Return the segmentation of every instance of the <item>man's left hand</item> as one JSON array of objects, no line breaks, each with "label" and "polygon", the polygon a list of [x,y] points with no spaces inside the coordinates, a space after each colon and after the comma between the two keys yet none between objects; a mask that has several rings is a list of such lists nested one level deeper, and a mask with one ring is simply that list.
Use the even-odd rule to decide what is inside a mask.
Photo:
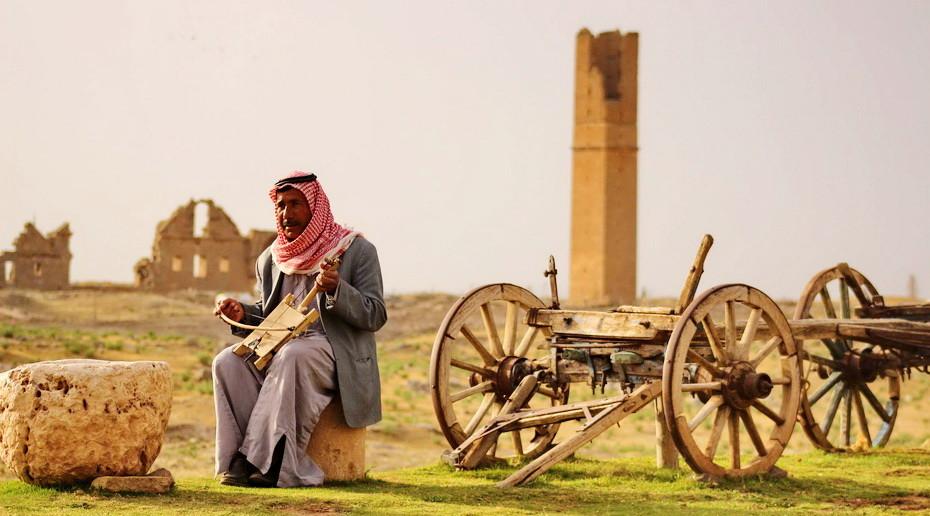
[{"label": "man's left hand", "polygon": [[316,281],[321,290],[331,295],[335,294],[337,288],[340,280],[339,272],[336,268],[330,267],[329,268],[323,269],[318,276]]}]

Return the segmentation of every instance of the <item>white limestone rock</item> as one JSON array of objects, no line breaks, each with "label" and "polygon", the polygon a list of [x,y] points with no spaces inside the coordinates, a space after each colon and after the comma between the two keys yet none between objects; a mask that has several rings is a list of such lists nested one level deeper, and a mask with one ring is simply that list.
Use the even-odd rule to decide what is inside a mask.
[{"label": "white limestone rock", "polygon": [[85,482],[101,476],[144,476],[160,451],[170,412],[171,400],[171,378],[168,363],[151,361],[121,362],[82,359],[41,362],[23,365],[0,374],[0,459],[21,479],[32,484],[49,485]]}]

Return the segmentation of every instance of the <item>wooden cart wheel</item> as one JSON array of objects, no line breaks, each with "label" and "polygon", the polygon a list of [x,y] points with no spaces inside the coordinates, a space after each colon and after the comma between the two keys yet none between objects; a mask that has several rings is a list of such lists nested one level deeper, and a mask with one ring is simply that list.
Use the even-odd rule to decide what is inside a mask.
[{"label": "wooden cart wheel", "polygon": [[685,309],[670,338],[664,361],[662,401],[671,435],[682,455],[693,470],[707,478],[742,477],[778,471],[774,466],[786,446],[793,431],[800,400],[801,383],[796,344],[785,316],[770,298],[755,288],[740,283],[716,287],[702,294]]},{"label": "wooden cart wheel", "polygon": [[[548,357],[548,348],[538,346],[546,340],[542,330],[523,324],[528,308],[541,308],[545,306],[534,294],[518,286],[503,283],[484,286],[473,290],[461,298],[451,307],[438,331],[431,354],[430,383],[433,405],[441,430],[453,449],[498,413],[519,382],[530,370],[529,361]],[[532,458],[544,452],[555,437],[558,428],[556,424],[504,433],[488,455],[499,458]],[[568,388],[567,384],[556,389],[541,385],[523,407],[540,408],[545,405],[557,405],[567,402]]]},{"label": "wooden cart wheel", "polygon": [[[887,350],[844,338],[805,340],[801,343],[802,372],[806,387],[802,393],[801,408],[801,421],[803,429],[815,446],[828,451],[853,450],[884,446],[888,442],[897,416],[900,393],[900,379],[897,370],[885,370],[881,365],[883,356]],[[817,318],[846,319],[855,318],[855,308],[862,306],[861,294],[868,305],[878,292],[866,277],[854,269],[849,270],[856,282],[849,284],[837,266],[820,272],[812,278],[803,291],[794,315],[795,319]]]}]

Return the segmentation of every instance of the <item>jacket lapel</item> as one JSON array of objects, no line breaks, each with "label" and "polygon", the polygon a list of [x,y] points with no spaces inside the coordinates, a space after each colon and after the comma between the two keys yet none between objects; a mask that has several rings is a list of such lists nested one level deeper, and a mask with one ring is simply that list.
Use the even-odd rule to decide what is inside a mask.
[{"label": "jacket lapel", "polygon": [[280,302],[281,298],[281,292],[283,285],[284,274],[275,264],[269,253],[268,259],[270,271],[271,285],[271,291],[264,303],[264,316],[266,316],[274,310]]}]

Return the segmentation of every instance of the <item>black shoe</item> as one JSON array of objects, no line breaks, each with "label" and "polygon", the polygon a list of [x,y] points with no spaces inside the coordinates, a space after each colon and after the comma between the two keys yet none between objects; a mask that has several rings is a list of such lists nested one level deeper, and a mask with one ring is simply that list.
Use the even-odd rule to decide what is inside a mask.
[{"label": "black shoe", "polygon": [[283,460],[283,456],[286,440],[284,436],[282,436],[273,451],[272,456],[272,460],[268,472],[264,474],[256,470],[247,477],[248,485],[255,487],[267,488],[276,487],[281,465]]},{"label": "black shoe", "polygon": [[258,471],[257,471],[248,476],[247,483],[249,486],[263,488],[269,488],[276,487],[277,482],[277,478],[272,477],[270,474],[266,475]]},{"label": "black shoe", "polygon": [[256,468],[250,464],[242,454],[237,453],[230,462],[227,472],[222,474],[220,481],[222,485],[242,487],[247,487],[249,484],[249,476],[255,472]]}]

